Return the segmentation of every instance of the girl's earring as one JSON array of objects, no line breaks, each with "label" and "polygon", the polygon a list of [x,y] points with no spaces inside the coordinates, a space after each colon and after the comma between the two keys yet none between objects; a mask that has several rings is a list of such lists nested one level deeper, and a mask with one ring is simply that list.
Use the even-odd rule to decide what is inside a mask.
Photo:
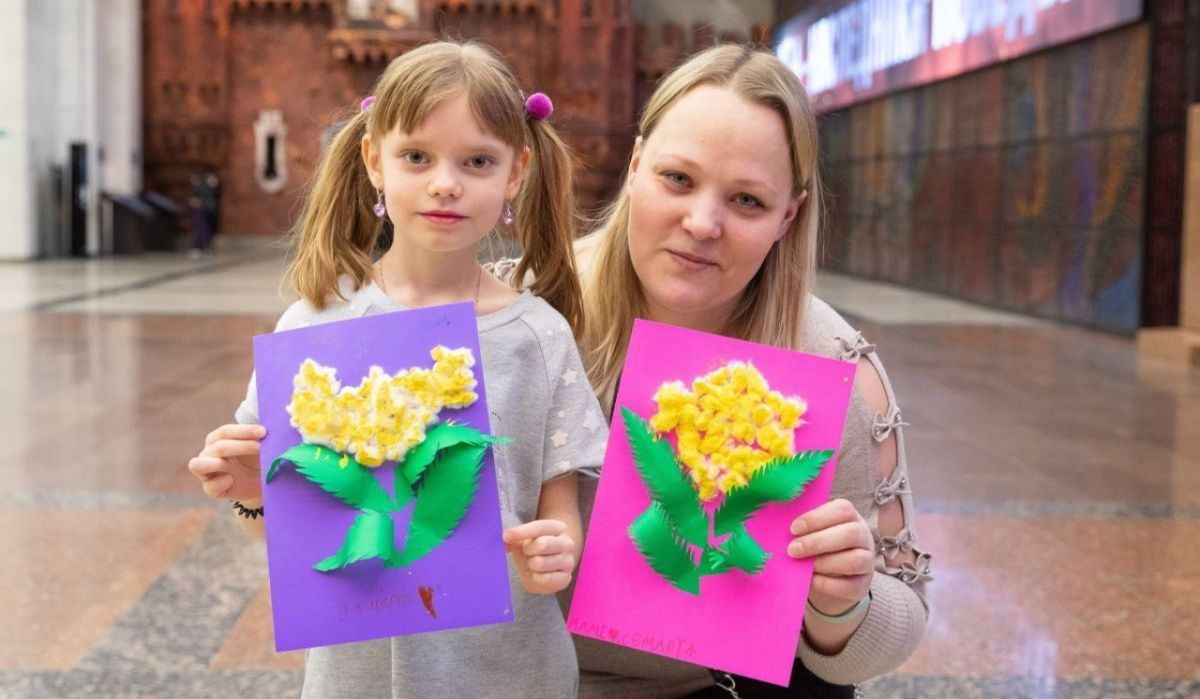
[{"label": "girl's earring", "polygon": [[512,225],[514,221],[514,215],[511,202],[506,202],[504,207],[503,216],[503,221],[505,225]]},{"label": "girl's earring", "polygon": [[373,213],[379,218],[383,218],[386,214],[386,208],[384,202],[384,194],[382,188],[377,191],[377,201],[373,206]]}]

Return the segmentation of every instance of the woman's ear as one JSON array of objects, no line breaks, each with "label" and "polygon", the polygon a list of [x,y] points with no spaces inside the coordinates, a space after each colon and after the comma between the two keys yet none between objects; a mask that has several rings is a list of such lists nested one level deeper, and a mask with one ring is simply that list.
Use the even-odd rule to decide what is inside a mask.
[{"label": "woman's ear", "polygon": [[369,135],[364,135],[361,142],[361,149],[362,159],[368,172],[369,178],[372,184],[375,189],[382,189],[383,181],[383,177],[381,165],[381,157],[378,149],[374,148]]},{"label": "woman's ear", "polygon": [[781,239],[786,233],[795,217],[808,198],[808,190],[804,190],[797,196],[789,200],[788,206],[786,210],[777,235],[776,240]]},{"label": "woman's ear", "polygon": [[636,137],[633,149],[631,155],[627,174],[632,177],[636,172],[640,164],[640,159],[643,147],[643,137],[639,135]]},{"label": "woman's ear", "polygon": [[531,151],[527,145],[514,159],[509,175],[506,187],[506,198],[511,200],[517,196],[524,176],[528,168],[531,157]]}]

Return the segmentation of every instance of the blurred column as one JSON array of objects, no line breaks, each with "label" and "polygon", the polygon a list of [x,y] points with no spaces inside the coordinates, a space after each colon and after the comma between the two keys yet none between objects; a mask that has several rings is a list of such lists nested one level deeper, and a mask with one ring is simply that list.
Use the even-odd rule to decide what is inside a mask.
[{"label": "blurred column", "polygon": [[1144,329],[1138,334],[1138,348],[1140,354],[1161,358],[1200,369],[1200,104],[1192,104],[1188,110],[1185,158],[1185,178],[1183,202],[1184,209],[1181,248],[1179,327]]}]

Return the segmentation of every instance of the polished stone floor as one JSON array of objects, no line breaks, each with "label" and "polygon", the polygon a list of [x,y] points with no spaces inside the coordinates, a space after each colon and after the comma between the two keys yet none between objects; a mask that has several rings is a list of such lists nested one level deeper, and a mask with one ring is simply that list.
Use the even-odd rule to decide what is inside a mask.
[{"label": "polished stone floor", "polygon": [[[165,254],[130,259],[0,264],[0,355],[8,378],[0,382],[0,549],[8,570],[0,580],[0,697],[84,696],[191,697],[295,695],[300,680],[301,656],[273,653],[262,549],[244,539],[223,509],[204,498],[184,466],[211,426],[229,420],[251,370],[250,337],[268,330],[287,301],[278,294],[281,248],[261,241],[226,240],[218,255],[200,260]],[[921,544],[934,554],[933,616],[922,646],[903,668],[864,687],[867,697],[1200,697],[1200,374],[1138,359],[1131,340],[1023,318],[882,285],[826,275],[820,280],[821,295],[857,322],[890,368],[908,423],[909,464],[918,502]]]}]

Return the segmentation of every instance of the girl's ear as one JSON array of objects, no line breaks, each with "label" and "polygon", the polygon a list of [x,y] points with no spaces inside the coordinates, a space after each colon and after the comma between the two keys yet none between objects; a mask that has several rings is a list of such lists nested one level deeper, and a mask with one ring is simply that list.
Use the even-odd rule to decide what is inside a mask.
[{"label": "girl's ear", "polygon": [[785,215],[781,223],[776,239],[777,240],[781,239],[787,232],[791,223],[808,197],[808,190],[804,190],[796,197],[789,200]]},{"label": "girl's ear", "polygon": [[526,145],[514,159],[513,164],[508,177],[506,188],[506,198],[511,200],[515,198],[520,189],[521,183],[530,163],[531,155],[531,149]]},{"label": "girl's ear", "polygon": [[369,178],[372,184],[375,189],[382,189],[383,183],[383,177],[381,165],[381,156],[378,149],[374,147],[369,135],[364,135],[361,142],[361,149],[362,159],[368,172]]}]

